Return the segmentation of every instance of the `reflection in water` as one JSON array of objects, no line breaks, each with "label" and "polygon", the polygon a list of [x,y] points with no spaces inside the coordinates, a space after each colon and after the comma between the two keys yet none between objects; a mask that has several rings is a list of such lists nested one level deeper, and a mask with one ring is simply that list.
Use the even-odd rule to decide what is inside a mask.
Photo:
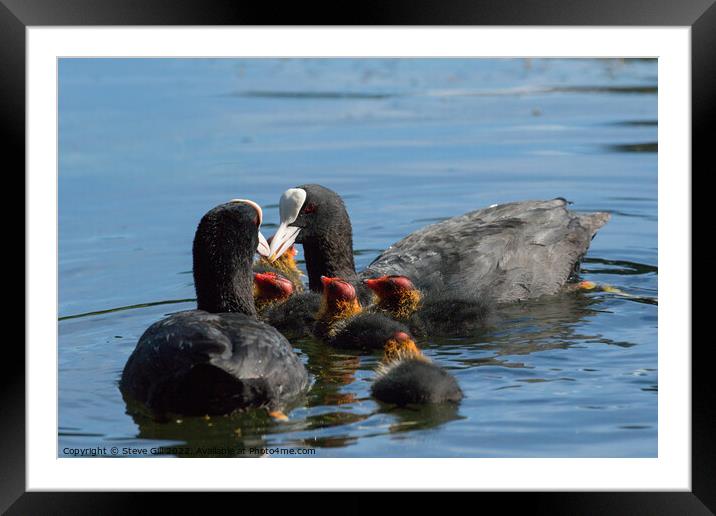
[{"label": "reflection in water", "polygon": [[396,422],[390,425],[389,430],[392,433],[398,433],[429,429],[434,428],[449,422],[466,418],[459,415],[459,404],[455,403],[441,403],[439,404],[431,404],[420,406],[397,407],[387,406],[381,409],[382,413],[388,414],[396,418]]},{"label": "reflection in water", "polygon": [[260,457],[261,453],[249,453],[250,448],[266,448],[267,442],[262,435],[273,433],[280,424],[273,421],[264,411],[255,410],[244,414],[208,417],[179,417],[169,421],[159,422],[147,417],[135,414],[130,414],[138,428],[137,438],[168,443],[159,445],[152,444],[154,448],[159,448],[159,455],[198,457]]},{"label": "reflection in water", "polygon": [[[657,273],[659,269],[655,266],[637,263],[624,260],[610,260],[593,257],[586,257],[583,263],[590,264],[600,264],[614,267],[598,269],[599,272],[612,274],[625,275]],[[593,272],[593,269],[586,269],[583,265],[582,270],[585,272]]]}]

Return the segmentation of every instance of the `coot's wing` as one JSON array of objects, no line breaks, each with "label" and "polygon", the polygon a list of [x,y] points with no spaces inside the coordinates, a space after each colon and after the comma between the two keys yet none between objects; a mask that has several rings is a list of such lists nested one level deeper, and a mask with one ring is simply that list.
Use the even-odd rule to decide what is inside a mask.
[{"label": "coot's wing", "polygon": [[273,328],[245,315],[231,313],[213,314],[196,310],[174,314],[150,326],[142,336],[125,366],[120,383],[120,388],[125,396],[140,402],[155,412],[204,413],[219,413],[250,406],[277,405],[303,391],[308,383],[307,371],[293,352],[289,343]]},{"label": "coot's wing", "polygon": [[223,368],[233,376],[240,378],[265,378],[280,399],[292,398],[304,391],[308,384],[308,375],[305,368],[287,340],[279,331],[265,323],[243,315],[233,314],[220,314],[219,326],[230,339],[233,345],[230,354],[212,357],[212,363]]},{"label": "coot's wing", "polygon": [[575,266],[586,252],[595,233],[609,218],[608,213],[580,214],[566,210],[567,202],[561,198],[549,201],[530,201],[506,204],[475,211],[428,226],[412,233],[383,252],[360,276],[365,277],[386,274],[401,274],[410,277],[417,286],[428,293],[449,290],[457,293],[476,290],[497,302],[508,302],[556,293],[568,279]]}]

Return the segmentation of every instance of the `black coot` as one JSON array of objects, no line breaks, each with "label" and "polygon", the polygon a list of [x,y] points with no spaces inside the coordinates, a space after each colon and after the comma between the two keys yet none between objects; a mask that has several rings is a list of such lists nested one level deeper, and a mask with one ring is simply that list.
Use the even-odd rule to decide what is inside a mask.
[{"label": "black coot", "polygon": [[193,269],[198,309],[174,314],[152,325],[144,332],[124,368],[119,386],[126,400],[141,404],[154,414],[223,414],[239,409],[264,407],[270,410],[279,410],[307,389],[309,381],[307,371],[283,336],[272,327],[257,320],[252,291],[252,258],[257,249],[265,254],[269,248],[258,230],[261,223],[261,208],[251,201],[236,200],[216,207],[203,216],[197,228],[193,246]]},{"label": "black coot", "polygon": [[338,194],[320,185],[309,184],[286,190],[280,200],[281,222],[271,244],[271,259],[276,259],[289,244],[295,242],[303,245],[310,289],[319,292],[321,288],[320,276],[340,276],[355,284],[360,279],[386,275],[402,275],[411,278],[424,294],[474,292],[487,296],[495,303],[511,302],[557,293],[576,271],[596,231],[608,221],[610,214],[601,212],[588,214],[577,213],[567,209],[568,201],[559,198],[548,201],[529,201],[508,203],[474,211],[417,230],[385,250],[361,274],[356,274],[353,256],[351,224],[343,201]]}]

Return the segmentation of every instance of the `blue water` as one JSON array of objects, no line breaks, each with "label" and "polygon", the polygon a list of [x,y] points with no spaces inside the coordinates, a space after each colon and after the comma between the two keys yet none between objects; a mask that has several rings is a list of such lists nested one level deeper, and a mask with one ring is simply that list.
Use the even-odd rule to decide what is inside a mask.
[{"label": "blue water", "polygon": [[[655,457],[657,450],[657,60],[451,59],[286,60],[246,59],[61,59],[59,71],[59,456],[65,448],[185,446],[191,455],[250,446],[312,447],[318,457]],[[579,211],[608,210],[614,217],[593,240],[582,278],[614,286],[626,293],[592,292],[559,296],[509,308],[501,324],[478,338],[422,341],[425,353],[456,376],[466,396],[461,405],[403,409],[379,405],[368,393],[378,357],[337,352],[310,340],[294,342],[315,383],[305,402],[290,412],[288,422],[273,421],[260,412],[230,417],[188,418],[162,423],[129,416],[116,384],[125,362],[145,328],[169,313],[194,307],[190,247],[198,219],[211,207],[234,197],[252,198],[264,207],[264,234],[270,234],[278,219],[277,200],[283,189],[307,182],[321,183],[343,194],[353,223],[357,268],[362,269],[385,247],[425,224],[492,204],[515,200],[567,197]]]}]

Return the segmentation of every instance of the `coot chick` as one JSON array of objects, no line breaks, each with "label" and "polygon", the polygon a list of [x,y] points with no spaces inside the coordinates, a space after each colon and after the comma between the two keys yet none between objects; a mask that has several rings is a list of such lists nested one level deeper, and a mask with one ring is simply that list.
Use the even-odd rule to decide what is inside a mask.
[{"label": "coot chick", "polygon": [[[335,348],[355,349],[364,351],[417,348],[409,334],[408,328],[403,324],[378,313],[364,312],[357,296],[356,291],[352,284],[340,278],[333,278],[323,277],[322,282],[324,288],[314,330],[316,336]],[[394,341],[397,334],[404,334],[407,338]]]},{"label": "coot chick", "polygon": [[265,321],[284,335],[287,339],[295,339],[312,336],[316,319],[316,315],[320,307],[321,299],[321,295],[315,292],[309,291],[296,292],[283,302],[272,305],[263,315]]},{"label": "coot chick", "polygon": [[577,213],[567,209],[569,202],[562,198],[545,201],[529,201],[508,203],[474,211],[417,230],[391,246],[376,258],[360,275],[356,274],[353,257],[351,224],[344,203],[338,194],[320,185],[308,184],[286,190],[280,200],[280,224],[271,244],[271,259],[276,259],[288,243],[302,243],[311,291],[321,291],[320,276],[340,276],[355,284],[356,279],[387,275],[403,275],[411,278],[425,295],[437,292],[480,292],[496,303],[507,303],[558,293],[578,268],[597,230],[609,220],[609,213]]},{"label": "coot chick", "polygon": [[376,368],[376,377],[371,387],[371,394],[381,402],[399,405],[458,402],[462,399],[463,394],[455,378],[444,369],[427,359],[420,351],[416,350],[402,350],[393,356],[389,356]]},{"label": "coot chick", "polygon": [[437,336],[446,336],[469,335],[481,330],[487,325],[490,308],[486,300],[476,293],[434,292],[426,298],[407,276],[387,275],[377,278],[367,279],[362,282],[375,293],[376,301],[372,308],[408,325],[412,333],[422,337],[430,335]]},{"label": "coot chick", "polygon": [[292,282],[281,274],[274,272],[254,272],[253,292],[253,296],[257,312],[261,314],[269,308],[286,301],[294,292],[294,286]]},{"label": "coot chick", "polygon": [[263,407],[271,411],[280,410],[307,390],[309,381],[307,371],[286,340],[277,330],[257,320],[252,292],[253,276],[251,268],[254,252],[267,252],[265,241],[259,232],[262,214],[260,207],[252,201],[236,200],[216,207],[203,216],[197,228],[193,245],[193,270],[198,309],[176,313],[150,326],[140,338],[123,371],[119,386],[126,401],[139,404],[155,415],[178,414],[190,415],[223,414],[238,410]]},{"label": "coot chick", "polygon": [[[281,266],[277,268],[272,267],[264,256],[259,262],[254,264],[254,271],[261,270],[267,271],[262,273],[255,272],[255,277],[259,274],[264,288],[260,289],[255,278],[255,296],[258,310],[263,320],[275,328],[288,339],[297,339],[313,335],[316,314],[320,305],[320,295],[311,291],[303,291],[303,286],[300,280],[300,272],[297,268],[293,259],[296,252],[292,245],[287,253],[281,256],[275,263]],[[294,270],[293,280],[289,280],[276,270]],[[262,301],[257,296],[257,289],[261,291]],[[286,255],[291,256],[291,260],[283,260]],[[296,283],[302,286],[297,289]]]},{"label": "coot chick", "polygon": [[[294,245],[290,245],[285,252],[276,258],[272,263],[267,256],[260,256],[259,260],[253,265],[254,272],[271,272],[279,274],[285,277],[292,282],[295,291],[299,292],[304,290],[304,286],[302,280],[303,273],[298,267],[295,258],[297,254],[297,250]],[[268,241],[269,245],[273,237],[270,237]]]}]

